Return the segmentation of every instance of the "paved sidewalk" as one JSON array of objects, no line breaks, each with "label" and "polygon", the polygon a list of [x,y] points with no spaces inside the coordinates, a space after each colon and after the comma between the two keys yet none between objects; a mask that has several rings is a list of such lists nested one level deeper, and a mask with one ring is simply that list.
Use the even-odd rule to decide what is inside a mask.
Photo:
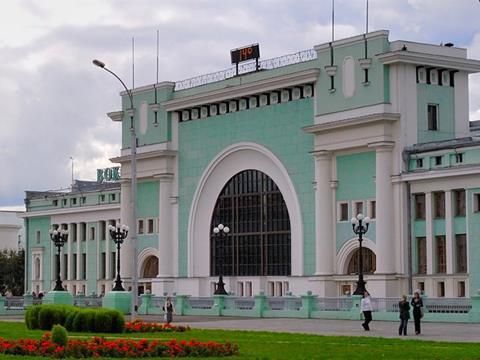
[{"label": "paved sidewalk", "polygon": [[[480,324],[450,323],[422,323],[422,334],[417,337],[414,333],[413,318],[409,322],[408,326],[409,336],[398,336],[398,330],[399,322],[373,321],[370,325],[371,331],[365,332],[361,326],[361,321],[314,319],[282,318],[255,318],[200,316],[174,316],[174,324],[190,325],[192,328],[207,329],[248,330],[286,332],[305,333],[321,335],[348,336],[360,336],[440,341],[469,342],[480,342]],[[156,315],[143,315],[138,317],[145,321],[163,322],[163,317]],[[1,315],[0,321],[24,321],[24,316],[9,316]],[[126,321],[131,318],[127,314]]]},{"label": "paved sidewalk", "polygon": [[[174,316],[174,323],[189,325],[193,328],[212,329],[249,330],[306,333],[322,335],[347,336],[360,336],[394,338],[422,340],[466,342],[480,342],[480,324],[448,323],[421,323],[422,335],[415,336],[413,320],[409,321],[408,328],[409,334],[405,336],[398,336],[399,322],[373,321],[370,325],[371,331],[367,332],[363,330],[360,321],[316,319],[266,318],[243,318],[196,316]],[[140,318],[148,321],[162,321],[161,316],[144,316]]]}]

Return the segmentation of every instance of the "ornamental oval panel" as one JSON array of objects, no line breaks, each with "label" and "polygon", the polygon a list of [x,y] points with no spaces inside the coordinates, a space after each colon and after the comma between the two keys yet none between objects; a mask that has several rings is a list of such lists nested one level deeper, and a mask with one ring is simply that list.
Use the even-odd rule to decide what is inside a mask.
[{"label": "ornamental oval panel", "polygon": [[345,98],[350,98],[354,96],[355,90],[355,64],[354,59],[350,56],[344,58],[342,68],[342,78],[343,82],[342,86],[343,94]]},{"label": "ornamental oval panel", "polygon": [[142,101],[140,105],[140,127],[139,129],[141,134],[144,135],[145,135],[147,130],[148,124],[147,118],[148,112],[148,105],[146,101]]}]

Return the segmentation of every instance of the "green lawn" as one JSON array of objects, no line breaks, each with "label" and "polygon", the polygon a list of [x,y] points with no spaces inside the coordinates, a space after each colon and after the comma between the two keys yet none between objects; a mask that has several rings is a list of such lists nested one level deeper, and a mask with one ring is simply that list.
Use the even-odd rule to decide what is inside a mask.
[{"label": "green lawn", "polygon": [[[119,337],[152,338],[166,340],[173,338],[180,339],[194,339],[202,341],[212,340],[222,342],[227,340],[238,343],[240,354],[229,359],[367,359],[374,360],[382,358],[387,359],[480,359],[480,343],[460,343],[434,342],[414,340],[356,337],[342,337],[301,334],[243,331],[201,330],[193,330],[183,333],[126,334],[116,335],[106,333],[104,337]],[[0,322],[0,336],[4,338],[39,338],[44,332],[37,330],[33,331],[27,330],[23,323]],[[70,333],[71,336],[85,336],[85,333]],[[22,357],[22,359],[38,359],[38,357]],[[21,358],[14,356],[4,356],[2,358]]]}]

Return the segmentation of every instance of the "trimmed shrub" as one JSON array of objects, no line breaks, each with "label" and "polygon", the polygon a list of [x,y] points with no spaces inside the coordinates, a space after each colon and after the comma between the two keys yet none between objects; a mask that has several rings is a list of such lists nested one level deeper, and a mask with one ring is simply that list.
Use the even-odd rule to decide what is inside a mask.
[{"label": "trimmed shrub", "polygon": [[87,332],[122,333],[125,328],[125,322],[123,314],[116,310],[100,308],[97,309],[83,308],[65,305],[35,305],[28,308],[25,314],[25,320],[26,326],[30,329],[34,329],[51,330],[53,326],[57,324],[64,326],[68,331]]},{"label": "trimmed shrub", "polygon": [[51,336],[52,342],[58,345],[62,346],[66,346],[68,342],[68,338],[66,329],[62,326],[57,324],[53,326]]},{"label": "trimmed shrub", "polygon": [[38,315],[41,309],[41,306],[37,305],[32,305],[27,308],[25,314],[25,321],[27,328],[31,330],[34,329],[39,329]]}]

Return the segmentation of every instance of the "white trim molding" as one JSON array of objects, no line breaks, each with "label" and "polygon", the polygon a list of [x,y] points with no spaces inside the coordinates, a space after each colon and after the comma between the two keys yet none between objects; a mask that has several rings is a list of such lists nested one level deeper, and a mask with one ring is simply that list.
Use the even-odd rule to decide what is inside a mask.
[{"label": "white trim molding", "polygon": [[217,199],[225,184],[234,176],[242,171],[251,169],[262,171],[274,181],[282,193],[290,216],[291,232],[291,262],[292,266],[291,275],[296,276],[303,275],[303,224],[299,200],[292,181],[285,167],[277,157],[268,149],[258,144],[251,142],[241,142],[228,147],[216,156],[207,167],[200,179],[193,198],[189,216],[188,227],[188,277],[210,277],[210,228],[211,218]]}]

